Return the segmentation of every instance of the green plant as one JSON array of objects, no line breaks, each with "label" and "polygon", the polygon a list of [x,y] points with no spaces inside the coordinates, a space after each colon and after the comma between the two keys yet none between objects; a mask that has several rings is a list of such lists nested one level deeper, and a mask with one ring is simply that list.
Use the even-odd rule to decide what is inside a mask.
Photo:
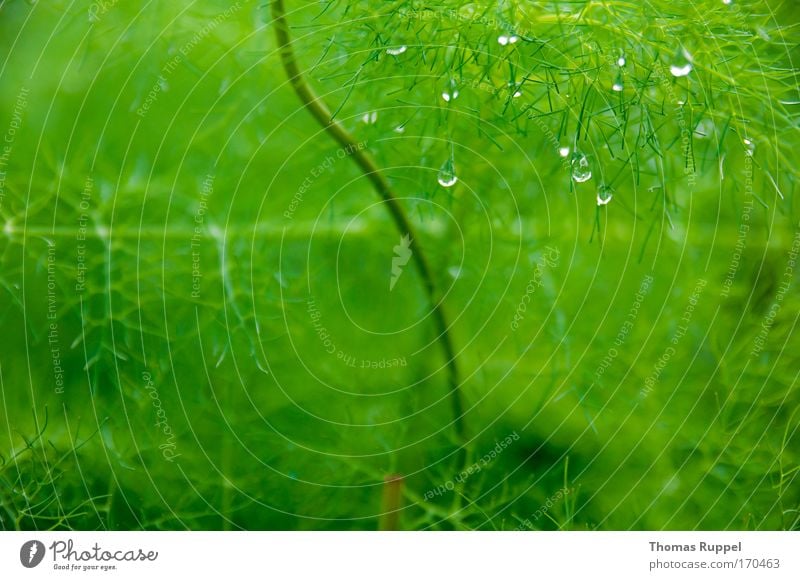
[{"label": "green plant", "polygon": [[3,92],[0,96],[0,417],[0,509],[3,529],[517,529],[620,529],[798,529],[797,248],[797,168],[792,161],[798,142],[797,14],[792,5],[761,0],[632,3],[609,1],[468,3],[460,1],[322,2],[113,4],[94,10],[58,0],[45,6],[11,1],[0,5]]}]

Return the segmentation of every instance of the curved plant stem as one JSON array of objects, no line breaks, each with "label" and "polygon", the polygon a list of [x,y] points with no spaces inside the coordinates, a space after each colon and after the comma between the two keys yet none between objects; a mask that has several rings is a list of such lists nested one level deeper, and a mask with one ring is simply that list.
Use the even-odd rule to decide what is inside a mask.
[{"label": "curved plant stem", "polygon": [[437,299],[434,281],[431,270],[414,230],[405,213],[379,168],[365,150],[361,148],[356,140],[343,126],[333,119],[329,109],[308,84],[299,69],[293,49],[283,0],[273,0],[271,7],[277,41],[283,66],[293,90],[306,108],[331,137],[345,150],[349,153],[386,205],[399,232],[410,239],[414,250],[412,256],[433,310],[433,316],[438,332],[438,340],[442,347],[448,371],[448,382],[455,430],[461,443],[465,442],[464,407],[459,382],[459,375],[452,341],[442,306]]}]

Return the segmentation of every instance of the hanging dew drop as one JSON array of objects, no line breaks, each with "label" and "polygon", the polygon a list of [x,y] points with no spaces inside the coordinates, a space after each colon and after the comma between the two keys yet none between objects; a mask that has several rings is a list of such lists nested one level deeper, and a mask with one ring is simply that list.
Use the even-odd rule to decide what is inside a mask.
[{"label": "hanging dew drop", "polygon": [[448,84],[447,88],[442,93],[442,97],[445,102],[450,102],[458,98],[459,94],[455,80],[451,79]]},{"label": "hanging dew drop", "polygon": [[612,91],[617,92],[622,92],[624,88],[623,78],[621,73],[619,74],[618,74],[612,85]]},{"label": "hanging dew drop", "polygon": [[406,52],[408,47],[406,45],[402,45],[400,46],[389,48],[387,48],[385,52],[389,55],[394,56],[398,56]]},{"label": "hanging dew drop", "polygon": [[671,74],[675,77],[685,77],[691,72],[693,68],[691,55],[684,49],[680,49],[676,55],[676,56],[669,68]]},{"label": "hanging dew drop", "polygon": [[376,111],[371,111],[373,112],[368,112],[363,115],[362,117],[362,121],[366,124],[375,124],[377,120],[378,115]]},{"label": "hanging dew drop", "polygon": [[449,157],[442,165],[437,176],[437,180],[440,186],[447,188],[452,187],[458,180],[455,171],[454,161],[452,157]]},{"label": "hanging dew drop", "polygon": [[582,183],[588,181],[592,176],[592,172],[587,157],[581,152],[576,150],[572,154],[570,161],[571,173],[572,177],[575,182]]},{"label": "hanging dew drop", "polygon": [[683,65],[674,64],[670,66],[670,71],[673,76],[678,77],[683,77],[688,75],[692,71],[692,67],[691,63],[687,63]]},{"label": "hanging dew drop", "polygon": [[626,61],[625,57],[621,55],[618,59],[617,61],[617,65],[620,67],[624,67],[626,65]]},{"label": "hanging dew drop", "polygon": [[752,157],[754,153],[755,147],[755,143],[749,138],[745,137],[743,140],[743,144],[745,148],[745,154],[750,157]]},{"label": "hanging dew drop", "polygon": [[563,158],[565,158],[569,155],[570,149],[569,147],[560,147],[558,151],[560,156]]},{"label": "hanging dew drop", "polygon": [[598,187],[596,199],[598,207],[599,206],[607,205],[612,199],[613,197],[613,192],[612,188],[604,184]]},{"label": "hanging dew drop", "polygon": [[673,76],[678,77],[683,77],[688,75],[692,71],[692,67],[691,63],[687,63],[683,65],[679,65],[675,64],[670,65],[670,71]]}]

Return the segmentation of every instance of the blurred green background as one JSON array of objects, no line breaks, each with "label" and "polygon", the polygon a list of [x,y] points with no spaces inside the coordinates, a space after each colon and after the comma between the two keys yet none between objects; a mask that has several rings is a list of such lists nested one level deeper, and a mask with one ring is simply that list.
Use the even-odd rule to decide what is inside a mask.
[{"label": "blurred green background", "polygon": [[[402,475],[401,529],[796,529],[800,526],[797,254],[800,244],[798,225],[798,11],[791,3],[755,1],[648,2],[303,2],[288,1],[287,11],[300,69],[338,119],[375,160],[417,230],[451,326],[466,404],[467,450],[455,436],[443,360],[422,282],[410,262],[390,291],[392,260],[400,236],[364,174],[304,109],[286,80],[276,48],[269,4],[254,2],[0,2],[0,326],[0,529],[378,529],[392,491],[386,476]],[[447,188],[437,181],[451,162],[458,182]]]}]

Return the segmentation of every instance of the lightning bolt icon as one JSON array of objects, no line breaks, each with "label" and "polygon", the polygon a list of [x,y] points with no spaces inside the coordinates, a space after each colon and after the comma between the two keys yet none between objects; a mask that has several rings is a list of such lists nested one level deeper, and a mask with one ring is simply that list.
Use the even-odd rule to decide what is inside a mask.
[{"label": "lightning bolt icon", "polygon": [[38,551],[38,544],[34,542],[31,546],[29,552],[29,561],[27,562],[31,563],[33,560]]}]

